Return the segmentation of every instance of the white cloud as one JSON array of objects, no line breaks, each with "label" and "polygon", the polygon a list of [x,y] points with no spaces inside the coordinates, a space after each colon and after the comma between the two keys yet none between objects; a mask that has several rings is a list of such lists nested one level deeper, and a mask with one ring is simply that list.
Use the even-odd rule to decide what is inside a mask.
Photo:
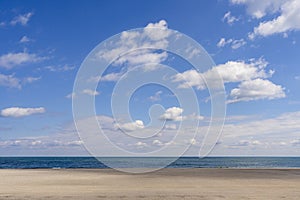
[{"label": "white cloud", "polygon": [[231,44],[231,48],[233,49],[237,49],[243,46],[247,43],[244,39],[239,39],[241,40],[234,40]]},{"label": "white cloud", "polygon": [[43,68],[52,72],[63,72],[70,71],[75,69],[75,66],[68,65],[65,65],[61,66],[47,66]]},{"label": "white cloud", "polygon": [[149,97],[149,100],[155,102],[156,101],[160,101],[161,99],[161,94],[164,92],[160,91],[157,91],[155,94]]},{"label": "white cloud", "polygon": [[292,145],[300,145],[300,139],[295,139],[290,142]]},{"label": "white cloud", "polygon": [[10,75],[0,74],[0,86],[3,86],[11,88],[16,88],[20,89],[22,88],[22,84],[32,83],[41,79],[41,77],[26,77],[22,79],[15,77],[15,75],[13,74]]},{"label": "white cloud", "polygon": [[172,108],[168,108],[163,115],[160,116],[161,121],[162,120],[173,121],[179,121],[183,120],[182,113],[183,113],[183,109],[178,107],[170,107]]},{"label": "white cloud", "polygon": [[212,69],[204,73],[199,73],[195,70],[189,70],[182,73],[179,73],[173,77],[173,82],[182,82],[178,87],[183,88],[195,87],[201,90],[206,89],[206,87],[204,79],[211,80],[209,81],[214,81],[217,73],[223,78],[224,83],[237,82],[258,78],[267,78],[271,76],[275,72],[271,70],[266,72],[265,68],[268,63],[264,59],[260,59],[256,60],[252,58],[249,62],[241,61],[229,61],[224,64],[218,65]]},{"label": "white cloud", "polygon": [[[167,37],[169,36],[170,32],[167,26],[168,26],[166,21],[165,20],[161,20],[157,23],[150,23],[145,27],[144,31],[146,35],[150,38],[155,41],[159,41],[163,40]],[[157,29],[152,29],[155,28]]]},{"label": "white cloud", "polygon": [[12,73],[12,75],[8,75],[0,74],[0,86],[3,86],[12,88],[16,88],[21,89],[20,79],[16,78]]},{"label": "white cloud", "polygon": [[145,143],[140,141],[136,143],[135,142],[135,146],[137,146],[139,148],[143,148],[149,146]]},{"label": "white cloud", "polygon": [[212,69],[204,73],[199,73],[195,70],[189,70],[182,73],[179,73],[173,77],[173,82],[179,82],[179,88],[184,88],[195,87],[200,90],[206,89],[204,78],[212,83],[217,80],[216,74],[219,74],[222,79],[224,83],[240,83],[237,88],[232,89],[230,93],[228,103],[232,103],[240,101],[246,101],[262,99],[269,99],[284,98],[285,96],[284,87],[275,84],[270,81],[264,79],[271,77],[275,71],[272,70],[266,71],[265,67],[269,64],[262,58],[257,60],[252,59],[247,63],[243,61],[228,61],[227,63],[218,65]]},{"label": "white cloud", "polygon": [[286,96],[283,87],[279,85],[276,85],[268,80],[258,79],[254,79],[256,80],[250,80],[242,82],[238,87],[231,90],[230,94],[231,100],[228,101],[228,103],[232,103],[242,101],[248,101],[262,99],[270,99],[283,98]]},{"label": "white cloud", "polygon": [[10,69],[19,65],[30,63],[33,63],[46,59],[45,57],[40,57],[35,54],[31,54],[26,52],[22,52],[18,53],[10,53],[0,56],[0,67],[7,68],[5,69]]},{"label": "white cloud", "polygon": [[142,120],[136,120],[136,121],[128,123],[121,124],[117,123],[119,124],[115,124],[115,127],[125,131],[134,131],[139,129],[143,129],[144,128],[144,124]]},{"label": "white cloud", "polygon": [[99,92],[95,90],[85,89],[81,92],[84,94],[86,94],[92,96],[96,96],[100,94]]},{"label": "white cloud", "polygon": [[273,20],[260,23],[259,26],[254,28],[254,35],[268,36],[274,34],[279,33],[283,33],[289,31],[296,30],[300,30],[300,23],[299,25],[300,17],[299,13],[300,7],[300,1],[296,0],[290,0],[283,4],[281,8],[281,15],[274,19]]},{"label": "white cloud", "polygon": [[1,110],[1,116],[6,117],[15,117],[15,118],[19,117],[30,116],[28,115],[39,114],[44,113],[46,111],[45,108],[41,107],[35,108],[28,108],[14,107],[10,107],[12,108],[8,108]]},{"label": "white cloud", "polygon": [[70,98],[68,99],[72,98],[75,98],[76,97],[76,93],[73,92],[71,93],[67,95],[66,94],[66,98]]},{"label": "white cloud", "polygon": [[164,146],[164,143],[159,140],[155,139],[157,140],[153,140],[152,144],[158,146]]},{"label": "white cloud", "polygon": [[23,36],[20,40],[19,42],[22,43],[26,43],[31,41],[31,39],[26,36]]},{"label": "white cloud", "polygon": [[[229,61],[224,64],[222,64],[218,65],[211,70],[212,72],[219,73],[225,83],[232,82],[239,82],[256,78],[267,78],[271,76],[275,72],[271,70],[270,69],[267,73],[265,69],[268,64],[264,59],[261,58],[257,60],[253,59],[252,58],[249,62],[241,61]],[[211,76],[209,71],[203,75],[205,78],[209,78]]]},{"label": "white cloud", "polygon": [[290,1],[288,0],[265,0],[261,1],[253,0],[231,0],[231,3],[236,4],[243,4],[247,6],[247,10],[248,14],[249,14],[255,18],[259,18],[258,19],[263,17],[267,14],[270,13],[272,14],[279,11],[283,3]]},{"label": "white cloud", "polygon": [[122,74],[123,73],[109,73],[111,74],[107,74],[100,78],[100,81],[117,81],[121,78]]},{"label": "white cloud", "polygon": [[116,73],[112,72],[114,73],[110,73],[103,76],[93,76],[88,79],[89,82],[94,82],[98,83],[99,81],[108,82],[113,82],[117,81],[122,77],[123,73],[119,72],[121,73]]},{"label": "white cloud", "polygon": [[218,47],[224,47],[227,43],[226,39],[225,38],[221,38],[219,42],[217,44]]},{"label": "white cloud", "polygon": [[164,128],[168,130],[176,130],[177,129],[177,125],[175,124],[166,124]]},{"label": "white cloud", "polygon": [[224,18],[223,16],[222,21],[224,21],[228,24],[231,25],[235,22],[239,21],[239,19],[234,16],[232,16],[230,11],[226,13],[225,12]]},{"label": "white cloud", "polygon": [[[160,53],[156,53],[151,50],[138,50],[140,51],[133,52],[129,54],[123,56],[118,59],[113,63],[116,64],[121,64],[119,65],[126,63],[130,66],[135,66],[152,63],[160,63],[167,59],[168,54],[165,52]],[[155,65],[146,65],[148,66],[144,66],[145,71],[151,71],[157,69]]]},{"label": "white cloud", "polygon": [[227,45],[231,45],[232,50],[233,49],[237,49],[245,45],[246,45],[247,42],[243,39],[236,40],[232,39],[230,39],[226,40],[225,38],[221,38],[219,42],[217,43],[217,47],[223,47]]},{"label": "white cloud", "polygon": [[300,23],[299,25],[300,17],[299,13],[300,5],[300,1],[296,0],[266,0],[262,1],[248,0],[232,0],[232,3],[239,4],[244,4],[247,6],[247,10],[249,14],[256,18],[261,18],[269,14],[279,13],[279,16],[270,20],[265,21],[260,23],[257,27],[255,27],[253,32],[249,34],[249,39],[253,39],[257,36],[264,36],[264,37],[279,33],[285,33],[289,31],[300,30]]},{"label": "white cloud", "polygon": [[[115,46],[110,49],[104,50],[99,51],[96,56],[99,58],[105,59],[108,63],[115,59],[114,65],[118,65],[127,64],[128,66],[135,65],[141,65],[151,63],[160,63],[164,61],[167,57],[167,53],[163,51],[161,52],[151,50],[148,48],[157,49],[164,49],[168,46],[168,42],[166,39],[170,33],[165,20],[161,20],[157,23],[150,23],[140,32],[136,31],[132,32],[125,31],[121,33],[120,40],[116,42]],[[130,54],[122,55],[122,54],[130,51]],[[154,68],[144,70],[154,70]],[[138,48],[138,51],[132,51]],[[141,38],[145,38],[142,41]]]},{"label": "white cloud", "polygon": [[32,83],[41,79],[41,77],[27,77],[23,79],[23,83]]},{"label": "white cloud", "polygon": [[192,138],[193,139],[190,139],[189,143],[192,145],[196,145],[197,143],[196,139]]},{"label": "white cloud", "polygon": [[241,140],[236,144],[231,145],[234,146],[251,146],[262,145],[262,143],[260,141],[256,140]]},{"label": "white cloud", "polygon": [[15,25],[19,24],[23,26],[27,25],[30,19],[33,15],[33,14],[34,13],[30,12],[23,15],[20,15],[14,18],[10,23],[10,24],[14,26]]}]

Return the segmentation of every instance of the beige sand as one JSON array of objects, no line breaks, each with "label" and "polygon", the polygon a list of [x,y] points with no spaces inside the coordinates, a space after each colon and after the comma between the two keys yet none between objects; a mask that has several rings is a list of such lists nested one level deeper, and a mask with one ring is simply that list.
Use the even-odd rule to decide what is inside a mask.
[{"label": "beige sand", "polygon": [[237,199],[300,199],[300,170],[294,169],[259,170],[253,169],[166,169],[153,173],[134,175],[117,172],[113,170],[103,169],[84,170],[80,169],[74,169],[70,170],[0,170],[0,199],[45,199],[49,200],[60,199],[121,199],[125,200],[138,199],[195,199],[199,200],[203,199],[228,199],[232,200]]}]

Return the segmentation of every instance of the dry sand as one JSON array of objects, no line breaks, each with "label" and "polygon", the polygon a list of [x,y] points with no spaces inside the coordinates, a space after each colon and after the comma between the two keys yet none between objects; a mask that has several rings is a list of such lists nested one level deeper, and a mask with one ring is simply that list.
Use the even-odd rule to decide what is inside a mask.
[{"label": "dry sand", "polygon": [[108,169],[91,169],[31,170],[18,170],[4,169],[0,171],[0,199],[27,199],[29,200],[42,199],[52,200],[57,199],[84,199],[88,200],[99,199],[121,199],[125,200],[140,199],[144,200],[153,199],[195,199],[199,200],[218,199],[231,199],[229,200],[242,199],[300,199],[300,169],[265,169],[261,170],[257,169],[166,169],[151,173],[135,175],[118,172]]}]

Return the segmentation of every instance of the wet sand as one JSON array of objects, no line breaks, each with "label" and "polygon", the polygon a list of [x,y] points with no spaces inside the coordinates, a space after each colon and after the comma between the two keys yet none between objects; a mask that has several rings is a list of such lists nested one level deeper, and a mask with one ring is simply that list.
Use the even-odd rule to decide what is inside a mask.
[{"label": "wet sand", "polygon": [[300,169],[166,169],[151,173],[141,174],[128,174],[109,169],[43,169],[33,170],[35,169],[22,170],[2,169],[0,172],[0,199],[26,199],[30,200],[43,199],[51,200],[58,199],[84,199],[88,200],[101,199],[121,199],[125,200],[140,199],[146,200],[151,199],[190,199],[205,200],[228,199],[232,200],[249,199],[300,199]]}]

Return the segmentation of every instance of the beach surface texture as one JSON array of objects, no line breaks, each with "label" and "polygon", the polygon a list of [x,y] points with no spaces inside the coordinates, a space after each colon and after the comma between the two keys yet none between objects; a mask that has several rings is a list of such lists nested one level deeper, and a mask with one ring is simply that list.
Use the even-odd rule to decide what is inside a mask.
[{"label": "beach surface texture", "polygon": [[121,199],[125,200],[140,199],[171,199],[198,199],[196,200],[223,199],[237,200],[244,199],[299,199],[300,195],[300,169],[165,169],[151,173],[141,174],[129,174],[120,172],[110,169],[27,169],[2,169],[0,172],[0,199],[29,199],[27,200],[46,199],[50,200],[59,199],[84,199],[88,200],[101,199]]}]

